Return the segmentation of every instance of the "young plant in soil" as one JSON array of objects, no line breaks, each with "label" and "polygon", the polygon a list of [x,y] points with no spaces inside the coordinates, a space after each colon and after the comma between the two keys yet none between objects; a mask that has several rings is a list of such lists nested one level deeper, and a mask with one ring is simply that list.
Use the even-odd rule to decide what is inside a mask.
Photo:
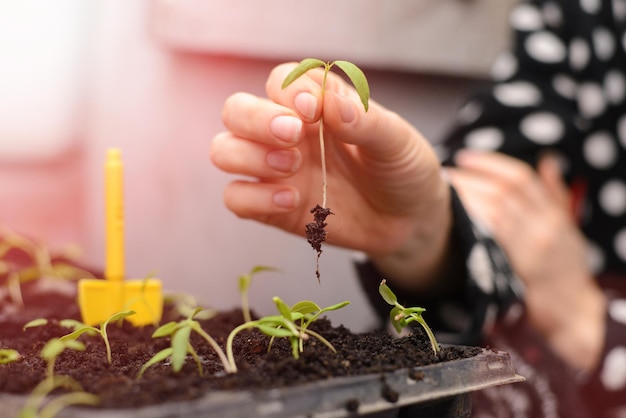
[{"label": "young plant in soil", "polygon": [[249,289],[252,282],[253,277],[257,274],[266,271],[278,271],[275,268],[266,266],[255,266],[246,274],[239,276],[238,281],[238,285],[239,291],[241,295],[241,304],[243,317],[245,322],[249,322],[252,320],[250,311],[249,302]]},{"label": "young plant in soil", "polygon": [[18,351],[11,349],[0,349],[0,365],[8,364],[17,361],[21,358],[21,356]]},{"label": "young plant in soil", "polygon": [[[74,331],[59,338],[62,341],[68,341],[77,340],[82,334],[93,335],[100,335],[104,342],[106,349],[108,363],[112,364],[112,354],[107,332],[107,327],[110,323],[119,321],[136,313],[131,310],[116,313],[100,324],[100,328],[87,325],[79,321],[72,319],[65,319],[60,321],[59,324],[64,327],[74,329]],[[24,329],[46,325],[47,319],[39,318],[31,321],[24,325]]]},{"label": "young plant in soil", "polygon": [[[309,301],[302,301],[297,303],[290,307],[286,304],[278,297],[274,297],[273,300],[277,307],[280,315],[273,315],[264,317],[254,321],[246,322],[236,328],[229,334],[226,345],[228,358],[231,365],[236,370],[233,349],[233,342],[236,335],[240,332],[246,329],[255,328],[273,338],[287,338],[291,344],[293,358],[299,359],[299,353],[303,351],[305,341],[311,336],[315,337],[325,345],[332,351],[335,352],[335,348],[321,335],[308,328],[321,314],[342,308],[351,302],[346,301],[324,308],[322,308],[313,302]],[[268,351],[271,347],[271,341],[269,346]]]},{"label": "young plant in soil", "polygon": [[[87,405],[97,405],[100,399],[95,395],[84,391],[81,385],[70,376],[62,375],[55,375],[54,370],[56,359],[65,349],[72,349],[78,351],[84,351],[85,347],[82,342],[74,340],[63,340],[59,338],[55,338],[48,341],[41,350],[41,356],[46,362],[46,378],[39,383],[33,390],[27,399],[25,404],[19,414],[18,418],[51,418],[57,415],[59,411],[69,406],[78,404]],[[49,395],[59,388],[63,388],[70,391],[50,400],[44,405],[44,401],[48,399]]]},{"label": "young plant in soil", "polygon": [[152,335],[152,338],[171,337],[171,346],[162,350],[156,354],[142,366],[138,376],[140,379],[147,368],[168,358],[171,358],[172,369],[177,373],[182,369],[187,354],[191,354],[196,362],[200,376],[204,375],[202,365],[198,356],[190,341],[191,332],[194,331],[203,337],[215,351],[220,359],[226,372],[231,373],[236,371],[234,361],[230,362],[217,342],[204,330],[199,322],[194,319],[195,315],[201,312],[203,308],[196,308],[187,318],[178,322],[172,321],[165,324],[156,329]]},{"label": "young plant in soil", "polygon": [[[336,66],[342,70],[348,77],[353,84],[358,94],[366,112],[368,111],[370,92],[368,82],[363,72],[353,63],[346,61],[338,61],[326,62],[318,59],[308,58],[301,61],[287,76],[284,80],[282,86],[283,89],[310,70],[320,67],[324,67],[324,72],[322,84],[322,104],[326,87],[327,76],[332,67]],[[306,225],[306,237],[308,242],[316,251],[316,275],[319,283],[320,280],[319,259],[322,252],[321,245],[326,239],[326,218],[333,213],[327,206],[327,173],[325,153],[323,112],[319,122],[319,139],[322,177],[322,203],[317,205],[310,210],[314,218],[313,222]]]},{"label": "young plant in soil", "polygon": [[441,350],[432,331],[423,318],[422,314],[426,309],[419,307],[411,307],[407,308],[399,303],[396,296],[386,283],[386,280],[383,279],[379,286],[379,293],[386,302],[393,307],[390,312],[390,318],[395,330],[399,333],[412,322],[418,322],[424,329],[429,339],[430,343],[435,355]]},{"label": "young plant in soil", "polygon": [[63,280],[77,280],[81,278],[93,277],[92,273],[78,267],[67,261],[75,257],[71,248],[61,257],[51,257],[46,247],[35,242],[13,231],[4,225],[0,225],[0,285],[5,286],[12,302],[23,307],[24,303],[21,289],[23,284],[45,277]]}]

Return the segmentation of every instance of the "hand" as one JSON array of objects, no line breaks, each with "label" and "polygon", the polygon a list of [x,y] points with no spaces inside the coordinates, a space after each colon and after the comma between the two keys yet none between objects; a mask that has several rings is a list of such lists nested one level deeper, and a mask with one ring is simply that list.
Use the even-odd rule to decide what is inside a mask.
[{"label": "hand", "polygon": [[601,352],[604,334],[604,317],[605,301],[587,266],[585,240],[577,227],[569,210],[569,195],[561,176],[558,161],[553,157],[547,156],[540,161],[536,172],[525,163],[502,154],[462,151],[455,160],[459,168],[449,170],[449,176],[471,217],[491,231],[495,240],[502,246],[514,270],[526,286],[525,300],[530,320],[546,338],[556,352],[572,365],[581,368],[590,368],[594,366]]},{"label": "hand", "polygon": [[214,164],[226,172],[252,177],[231,182],[224,191],[224,204],[239,217],[253,219],[300,235],[304,234],[306,224],[312,221],[311,209],[322,201],[322,177],[320,163],[318,129],[320,117],[324,118],[328,187],[328,207],[336,214],[327,218],[328,243],[362,251],[368,254],[388,272],[413,279],[416,272],[426,276],[435,272],[442,263],[451,223],[448,185],[441,179],[438,159],[428,142],[405,120],[372,101],[366,114],[354,89],[335,73],[330,73],[323,99],[321,89],[322,71],[310,71],[285,89],[281,89],[282,81],[296,64],[283,64],[273,69],[266,83],[267,99],[244,93],[237,93],[228,98],[224,106],[222,118],[227,131],[219,134],[212,140],[210,156]]}]

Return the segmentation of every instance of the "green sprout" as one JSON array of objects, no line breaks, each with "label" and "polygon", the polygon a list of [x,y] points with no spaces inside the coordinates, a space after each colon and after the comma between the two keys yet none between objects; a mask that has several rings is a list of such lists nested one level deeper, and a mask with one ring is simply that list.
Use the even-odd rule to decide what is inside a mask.
[{"label": "green sprout", "polygon": [[116,313],[100,324],[100,328],[87,325],[79,321],[68,319],[60,321],[60,325],[75,329],[72,333],[65,335],[59,339],[64,340],[75,340],[83,334],[94,335],[99,334],[103,340],[106,348],[107,360],[110,365],[112,362],[112,356],[110,343],[108,338],[107,327],[109,323],[119,321],[136,313],[135,311],[129,310]]},{"label": "green sprout", "polygon": [[171,346],[162,350],[156,354],[147,362],[142,367],[137,378],[141,378],[146,369],[153,365],[166,359],[171,358],[172,369],[177,373],[182,369],[187,354],[191,354],[197,365],[199,373],[202,377],[203,371],[199,357],[190,342],[191,331],[194,331],[204,338],[215,351],[222,362],[226,372],[231,373],[236,371],[226,357],[222,349],[210,335],[204,331],[200,323],[193,318],[202,311],[202,308],[196,308],[187,318],[177,322],[172,321],[165,324],[155,330],[151,337],[156,338],[171,336]]},{"label": "green sprout", "polygon": [[4,348],[6,349],[0,349],[0,365],[3,365],[15,362],[21,359],[21,356],[19,352],[13,349],[8,349]]},{"label": "green sprout", "polygon": [[[63,409],[73,405],[97,405],[100,401],[99,397],[93,394],[84,391],[81,385],[75,380],[69,376],[61,375],[49,375],[36,386],[28,397],[25,404],[19,412],[18,418],[53,418]],[[46,402],[45,406],[42,406],[44,402],[52,392],[60,388],[68,389],[70,392],[58,396]],[[52,345],[59,343],[57,339]]]},{"label": "green sprout", "polygon": [[[187,317],[199,306],[197,299],[191,294],[183,292],[177,292],[164,295],[164,305],[170,305],[175,316],[173,317]],[[205,309],[192,316],[196,319],[207,320],[213,317],[217,314],[217,311],[212,309]]]},{"label": "green sprout", "polygon": [[[306,58],[299,63],[285,78],[282,85],[283,89],[287,87],[292,83],[310,70],[320,67],[324,67],[324,72],[321,91],[322,99],[322,105],[326,87],[327,77],[332,67],[336,66],[342,70],[348,77],[354,86],[366,112],[368,111],[369,105],[370,89],[366,78],[361,69],[351,62],[338,60],[339,61],[326,62],[318,59],[310,58]],[[325,229],[326,225],[325,220],[332,213],[327,206],[327,174],[325,152],[323,112],[319,122],[319,136],[320,154],[322,177],[322,204],[310,209],[314,216],[314,222],[310,223],[306,225],[306,236],[307,240],[317,253],[316,262],[316,275],[319,283],[320,280],[319,259],[322,251],[321,246],[326,237],[326,233]]]},{"label": "green sprout", "polygon": [[[100,324],[100,328],[87,325],[79,321],[72,319],[64,319],[58,322],[61,326],[74,329],[74,331],[61,337],[60,340],[65,341],[75,340],[84,334],[92,336],[96,335],[100,335],[104,342],[106,350],[108,363],[112,364],[112,357],[110,343],[108,337],[107,328],[109,323],[119,321],[136,313],[134,311],[130,310],[116,313]],[[23,327],[24,330],[34,327],[42,326],[48,323],[47,319],[43,318],[38,318],[26,323]]]},{"label": "green sprout", "polygon": [[[21,288],[22,284],[46,277],[65,280],[77,280],[81,278],[93,277],[93,274],[66,261],[53,259],[46,247],[18,234],[5,225],[0,225],[0,278],[5,277],[3,285],[7,287],[10,298],[17,305],[24,306]],[[9,262],[9,255],[14,249],[27,255],[31,261],[30,264],[18,269]],[[76,257],[74,249],[68,248],[61,257],[71,260]]]},{"label": "green sprout", "polygon": [[437,355],[440,349],[435,337],[432,331],[423,318],[422,314],[426,309],[419,307],[412,307],[406,308],[398,302],[397,297],[386,283],[386,280],[383,279],[379,286],[379,293],[386,302],[393,307],[390,312],[390,317],[392,324],[397,332],[401,333],[402,329],[409,325],[412,322],[418,322],[424,329],[429,339],[430,343],[435,355]]},{"label": "green sprout", "polygon": [[244,322],[249,322],[252,320],[249,305],[249,293],[248,291],[251,285],[253,277],[257,274],[266,271],[278,271],[275,268],[266,266],[255,266],[246,274],[239,276],[238,280],[238,284],[239,290],[241,294],[241,304]]},{"label": "green sprout", "polygon": [[349,300],[325,308],[321,308],[313,302],[309,301],[302,301],[297,303],[290,307],[286,304],[278,297],[273,298],[280,315],[273,315],[264,317],[257,320],[244,323],[234,329],[229,335],[226,344],[228,359],[233,371],[237,370],[234,357],[233,348],[233,342],[236,335],[245,329],[256,328],[263,333],[274,338],[285,338],[289,339],[291,345],[293,358],[299,359],[299,353],[303,351],[303,342],[311,336],[316,338],[334,352],[335,350],[331,343],[327,341],[324,337],[308,328],[311,323],[318,319],[320,315],[326,312],[339,309],[349,304]]},{"label": "green sprout", "polygon": [[51,379],[54,375],[54,368],[57,357],[66,349],[71,349],[77,351],[85,351],[85,346],[82,342],[74,340],[64,340],[61,338],[53,338],[46,343],[42,349],[41,356],[46,362],[47,366],[46,371],[46,376]]}]

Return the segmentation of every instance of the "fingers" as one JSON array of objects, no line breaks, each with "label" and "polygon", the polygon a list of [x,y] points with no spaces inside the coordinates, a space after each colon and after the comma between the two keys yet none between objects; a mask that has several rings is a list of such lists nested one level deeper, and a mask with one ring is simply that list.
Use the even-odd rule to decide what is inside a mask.
[{"label": "fingers", "polygon": [[[322,87],[323,69],[309,71],[286,88],[282,90],[282,81],[297,64],[286,64],[276,67],[271,73],[265,86],[269,98],[293,110],[306,122],[318,121],[323,111],[325,131],[334,139],[349,144],[359,145],[364,153],[379,160],[392,160],[397,161],[400,155],[410,158],[415,155],[405,155],[409,149],[413,154],[430,148],[422,136],[405,120],[371,100],[368,112],[366,112],[355,89],[339,75],[331,71],[328,76],[322,104]],[[433,152],[432,156],[427,152],[431,158],[436,158]],[[420,143],[415,147],[416,142]]]},{"label": "fingers", "polygon": [[300,197],[298,191],[294,188],[285,185],[269,183],[261,183],[242,181],[234,181],[227,185],[224,191],[224,201],[227,207],[239,217],[249,219],[255,219],[266,223],[268,217],[288,212],[298,206]]},{"label": "fingers", "polygon": [[245,93],[236,93],[228,98],[224,106],[222,114],[222,120],[226,128],[236,136],[252,140],[264,144],[282,147],[293,147],[301,140],[303,133],[303,125],[302,121],[293,110],[267,100]]},{"label": "fingers", "polygon": [[298,148],[274,148],[263,144],[236,137],[226,131],[215,136],[211,144],[210,153],[211,160],[215,166],[226,172],[268,179],[276,179],[285,178],[296,172],[302,164],[302,154]]},{"label": "fingers", "polygon": [[548,192],[552,197],[564,210],[569,212],[570,208],[570,202],[569,191],[563,179],[561,167],[557,158],[552,155],[545,155],[538,161],[537,172]]}]

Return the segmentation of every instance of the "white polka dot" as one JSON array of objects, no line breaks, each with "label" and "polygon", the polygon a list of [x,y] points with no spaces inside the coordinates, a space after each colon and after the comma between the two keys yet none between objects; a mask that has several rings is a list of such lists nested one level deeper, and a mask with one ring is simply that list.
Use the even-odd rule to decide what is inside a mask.
[{"label": "white polka dot", "polygon": [[570,54],[569,59],[570,65],[573,69],[577,70],[581,70],[586,67],[589,62],[590,56],[591,55],[589,46],[586,41],[580,38],[576,38],[571,41],[570,46]]},{"label": "white polka dot", "polygon": [[520,122],[520,131],[533,142],[544,145],[553,144],[559,141],[563,136],[565,129],[561,120],[554,114],[546,112],[539,112],[528,115]]},{"label": "white polka dot", "polygon": [[626,115],[622,115],[619,119],[617,123],[617,129],[619,140],[621,144],[625,149],[626,147]]},{"label": "white polka dot", "polygon": [[614,244],[614,248],[617,255],[624,261],[626,261],[626,227],[615,235]]},{"label": "white polka dot", "polygon": [[590,269],[592,273],[597,274],[601,272],[604,268],[606,259],[603,249],[598,245],[592,242],[588,242],[587,245],[586,257],[587,265]]},{"label": "white polka dot", "polygon": [[546,63],[555,63],[562,62],[566,56],[566,48],[560,39],[550,32],[542,31],[531,34],[526,40],[525,46],[526,50],[531,57],[538,61]]},{"label": "white polka dot", "polygon": [[536,7],[529,4],[520,4],[511,11],[510,18],[510,25],[515,29],[521,31],[531,31],[543,28],[543,24],[542,15]]},{"label": "white polka dot", "polygon": [[608,214],[615,217],[623,216],[626,212],[626,185],[622,180],[616,179],[612,179],[605,183],[599,190],[599,203],[603,210]]},{"label": "white polka dot", "polygon": [[500,81],[508,79],[513,76],[516,72],[518,68],[518,62],[516,58],[512,53],[508,52],[503,52],[498,55],[495,60],[491,68],[490,73],[491,77],[496,81]]},{"label": "white polka dot", "polygon": [[608,390],[615,391],[622,389],[626,384],[626,348],[622,347],[615,347],[609,352],[604,360],[604,365],[601,374],[601,379],[603,384]]},{"label": "white polka dot", "polygon": [[583,154],[586,161],[593,167],[599,169],[606,169],[614,165],[618,157],[615,140],[609,132],[603,131],[601,132],[595,132],[585,139],[583,146]]},{"label": "white polka dot", "polygon": [[562,24],[563,20],[562,12],[558,5],[553,2],[549,2],[544,4],[542,12],[543,12],[544,20],[547,24],[553,27],[557,27]]},{"label": "white polka dot", "polygon": [[473,149],[487,151],[495,151],[501,146],[504,141],[504,134],[500,129],[493,127],[485,127],[474,130],[468,133],[465,138],[465,143],[466,147]]},{"label": "white polka dot", "polygon": [[604,93],[608,100],[611,104],[616,105],[621,104],[624,100],[626,96],[626,79],[623,72],[616,70],[611,70],[606,73],[604,80]]},{"label": "white polka dot", "polygon": [[619,322],[626,324],[626,299],[617,299],[609,302],[608,310],[609,314],[614,321]]},{"label": "white polka dot", "polygon": [[509,106],[532,106],[537,105],[540,103],[542,96],[540,90],[531,83],[519,81],[519,82],[510,83],[497,85],[494,89],[494,95],[497,100],[503,104]]},{"label": "white polka dot", "polygon": [[606,109],[606,103],[603,90],[599,84],[592,82],[588,82],[580,85],[577,94],[578,107],[582,115],[588,118],[593,118],[601,114]]},{"label": "white polka dot", "polygon": [[626,1],[624,0],[613,0],[613,14],[616,19],[622,21],[626,19]]},{"label": "white polka dot", "polygon": [[592,35],[592,40],[595,53],[597,58],[602,61],[607,61],[614,55],[615,51],[615,40],[613,36],[608,29],[602,27],[598,27],[593,30]]},{"label": "white polka dot", "polygon": [[569,99],[573,99],[576,97],[577,87],[576,81],[572,78],[565,74],[558,74],[554,76],[552,81],[553,87],[557,93],[565,98]]},{"label": "white polka dot", "polygon": [[599,11],[600,7],[600,0],[580,0],[580,4],[583,10],[588,13],[593,14],[597,13]]},{"label": "white polka dot", "polygon": [[477,284],[484,293],[492,293],[494,289],[493,272],[487,249],[483,244],[478,243],[474,245],[468,258],[468,269],[472,276],[475,279]]},{"label": "white polka dot", "polygon": [[483,113],[483,109],[482,105],[478,102],[470,101],[463,106],[459,111],[457,115],[457,119],[459,123],[464,124],[470,124],[475,122]]}]

